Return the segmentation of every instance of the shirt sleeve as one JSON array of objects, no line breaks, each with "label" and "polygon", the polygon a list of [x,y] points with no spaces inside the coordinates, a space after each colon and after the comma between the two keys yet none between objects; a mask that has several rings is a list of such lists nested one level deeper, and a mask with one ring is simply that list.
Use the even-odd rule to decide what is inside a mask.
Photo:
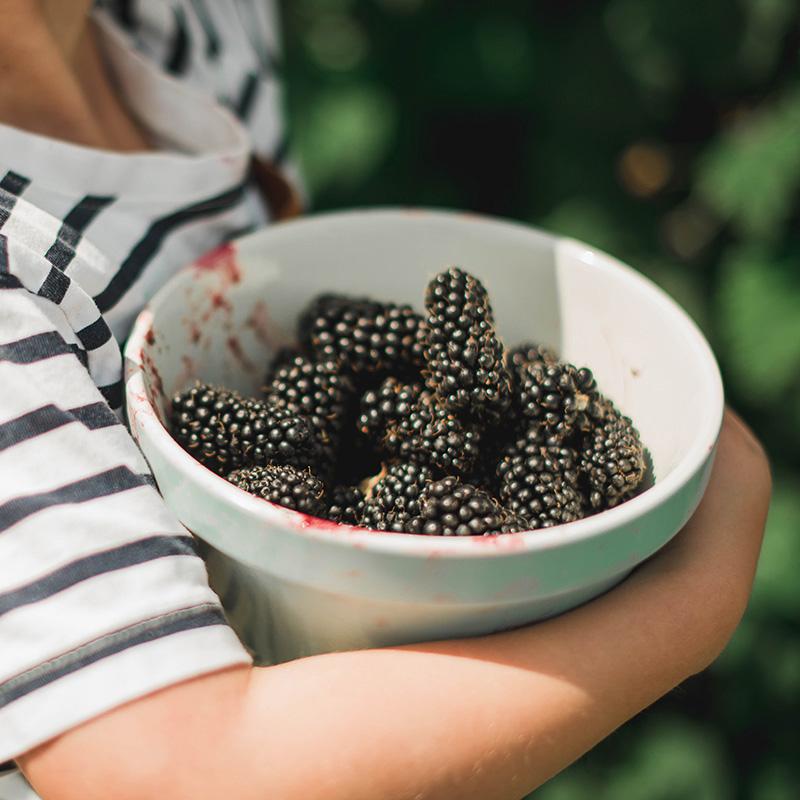
[{"label": "shirt sleeve", "polygon": [[119,349],[89,296],[62,272],[57,277],[49,260],[4,231],[0,237],[0,762],[7,760],[105,711],[176,682],[230,665],[250,662],[250,658],[226,622],[218,599],[209,587],[203,562],[196,554],[192,538],[165,506],[143,457],[112,407],[121,370]]}]

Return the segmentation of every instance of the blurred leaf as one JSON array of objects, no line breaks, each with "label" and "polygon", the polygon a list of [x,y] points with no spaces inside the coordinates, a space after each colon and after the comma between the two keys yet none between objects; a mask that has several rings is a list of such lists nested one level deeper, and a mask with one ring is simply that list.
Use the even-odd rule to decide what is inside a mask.
[{"label": "blurred leaf", "polygon": [[604,800],[623,798],[627,800],[729,800],[731,793],[726,757],[716,738],[708,731],[681,718],[656,718],[648,726],[628,762],[615,767],[609,776],[607,786],[601,795]]},{"label": "blurred leaf", "polygon": [[697,192],[723,219],[728,220],[741,235],[765,239],[775,238],[791,216],[800,184],[800,90],[796,89],[747,113],[725,134],[710,144],[700,163],[696,183]]},{"label": "blurred leaf", "polygon": [[784,635],[770,650],[768,655],[769,665],[770,688],[775,701],[787,705],[797,706],[800,699],[800,641]]},{"label": "blurred leaf", "polygon": [[740,80],[740,74],[730,66],[740,47],[744,16],[741,9],[727,0],[709,0],[699,3],[694,0],[672,0],[669,4],[656,0],[611,0],[606,6],[604,25],[625,60],[630,73],[645,90],[655,91],[662,102],[690,83],[706,91],[724,89]]},{"label": "blurred leaf", "polygon": [[611,39],[618,48],[632,76],[644,89],[659,91],[675,91],[681,76],[681,61],[674,52],[657,41],[655,37],[653,14],[649,8],[639,0],[613,0],[606,7],[604,20],[606,29]]},{"label": "blurred leaf", "polygon": [[800,572],[800,476],[796,473],[784,473],[776,477],[767,523],[766,531],[751,599],[751,609],[754,614],[766,615],[774,613],[800,621],[800,592],[798,588],[798,576]]},{"label": "blurred leaf", "polygon": [[377,5],[388,13],[400,15],[412,15],[417,12],[426,0],[373,0]]},{"label": "blurred leaf", "polygon": [[567,769],[522,800],[584,800],[596,797],[597,781],[590,778],[582,766],[582,761]]},{"label": "blurred leaf", "polygon": [[620,225],[604,206],[588,197],[572,196],[561,203],[550,212],[537,220],[537,225],[558,234],[575,238],[585,243],[609,252],[619,252]]},{"label": "blurred leaf", "polygon": [[353,69],[359,65],[367,55],[369,44],[368,38],[360,25],[351,15],[344,13],[328,13],[319,15],[309,26],[304,39],[309,52],[318,64],[333,71],[345,71]]},{"label": "blurred leaf", "polygon": [[780,55],[782,39],[790,30],[796,18],[797,8],[795,0],[739,0],[746,11],[747,19],[745,35],[742,40],[739,58],[748,75],[754,78],[764,76],[773,68]]},{"label": "blurred leaf", "polygon": [[749,608],[733,636],[722,653],[710,668],[716,674],[732,674],[741,669],[750,661],[758,639],[758,634],[763,618],[758,615],[751,603]]},{"label": "blurred leaf", "polygon": [[772,758],[757,770],[755,776],[752,800],[796,800],[798,796],[798,785],[800,785],[800,771],[797,766],[778,759]]},{"label": "blurred leaf", "polygon": [[533,44],[527,30],[516,22],[513,17],[504,17],[499,15],[476,28],[477,50],[480,61],[495,91],[510,96],[525,95],[529,89],[534,71]]},{"label": "blurred leaf", "polygon": [[767,406],[795,385],[800,367],[800,266],[792,255],[774,259],[764,247],[750,246],[737,249],[731,252],[721,266],[716,301],[722,349],[721,357],[727,369],[727,376],[747,400],[759,406]]},{"label": "blurred leaf", "polygon": [[318,92],[309,108],[305,109],[296,126],[301,165],[308,178],[311,193],[323,190],[333,184],[350,187],[364,181],[379,162],[387,156],[397,123],[397,112],[391,96],[380,87],[362,84],[332,86]]},{"label": "blurred leaf", "polygon": [[462,107],[481,105],[488,108],[495,108],[507,102],[520,103],[530,99],[537,80],[534,43],[530,31],[519,22],[518,15],[492,11],[489,5],[483,11],[473,8],[460,9],[460,13],[441,18],[439,23],[422,32],[417,56],[425,63],[426,81],[418,90],[433,95],[439,102]]},{"label": "blurred leaf", "polygon": [[642,721],[638,735],[624,752],[618,751],[618,759],[600,765],[595,759],[588,770],[582,770],[583,762],[559,775],[530,795],[530,800],[633,800],[729,800],[731,792],[727,757],[719,742],[702,727],[676,716],[662,716]]}]

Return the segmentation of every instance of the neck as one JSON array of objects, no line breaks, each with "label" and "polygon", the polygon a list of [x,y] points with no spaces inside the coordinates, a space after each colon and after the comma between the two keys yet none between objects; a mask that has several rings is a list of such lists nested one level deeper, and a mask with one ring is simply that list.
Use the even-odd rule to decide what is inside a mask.
[{"label": "neck", "polygon": [[94,31],[89,15],[93,0],[0,0],[0,16],[4,24],[0,26],[0,122],[29,131],[91,147],[127,151],[147,149],[146,139],[119,97],[96,44]]},{"label": "neck", "polygon": [[[89,26],[88,17],[94,0],[37,0],[40,15],[54,42],[67,62],[71,63],[74,61],[82,39],[85,35]],[[29,2],[24,4],[31,6]]]}]

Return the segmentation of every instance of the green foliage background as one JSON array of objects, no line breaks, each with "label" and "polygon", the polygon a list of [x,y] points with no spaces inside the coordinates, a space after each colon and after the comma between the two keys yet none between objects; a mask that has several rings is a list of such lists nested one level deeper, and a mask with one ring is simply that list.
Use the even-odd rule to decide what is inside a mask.
[{"label": "green foliage background", "polygon": [[775,489],[766,539],[750,608],[733,641],[712,668],[682,686],[535,793],[536,800],[752,800],[789,800],[800,796],[800,459],[800,11],[795,0],[568,0],[284,0],[285,64],[292,142],[315,210],[376,204],[456,207],[511,217],[587,241],[634,265],[673,295],[702,327],[721,363],[728,397],[765,443],[773,461]]}]

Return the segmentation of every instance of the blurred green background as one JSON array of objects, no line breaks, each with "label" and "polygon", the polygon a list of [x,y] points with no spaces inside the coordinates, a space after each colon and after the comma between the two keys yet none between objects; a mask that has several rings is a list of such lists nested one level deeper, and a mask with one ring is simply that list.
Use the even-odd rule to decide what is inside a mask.
[{"label": "blurred green background", "polygon": [[765,442],[773,463],[775,487],[765,544],[750,608],[730,646],[708,671],[688,681],[530,797],[540,800],[794,800],[800,796],[800,270],[800,12],[795,0],[625,0],[283,0],[285,76],[294,155],[302,167],[314,211],[381,203],[457,207],[509,217],[582,239],[630,263],[671,293],[700,324],[720,360],[728,398]]}]

